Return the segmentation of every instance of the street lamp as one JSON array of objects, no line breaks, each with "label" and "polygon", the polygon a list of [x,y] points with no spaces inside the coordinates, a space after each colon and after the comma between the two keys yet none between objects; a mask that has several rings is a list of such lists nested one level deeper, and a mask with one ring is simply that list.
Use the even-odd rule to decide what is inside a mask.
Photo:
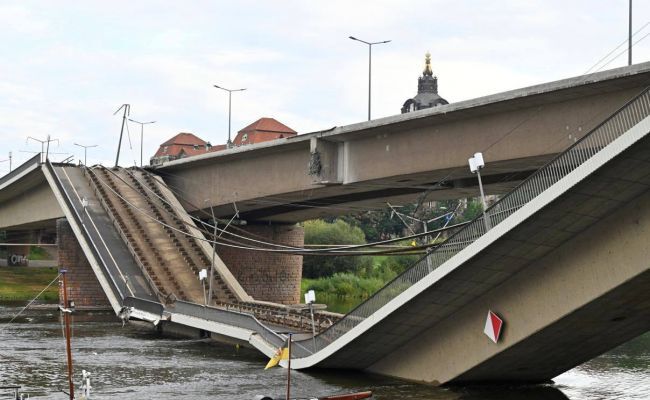
[{"label": "street lamp", "polygon": [[229,96],[229,105],[228,126],[228,137],[227,146],[229,149],[232,145],[231,136],[231,98],[232,92],[242,91],[246,90],[246,88],[236,89],[229,89],[216,85],[212,85],[216,88],[224,90],[228,92]]},{"label": "street lamp", "polygon": [[486,213],[487,205],[485,198],[480,172],[480,169],[484,168],[485,165],[482,153],[477,151],[474,156],[468,159],[470,171],[477,174],[479,185],[481,197],[483,208],[483,216],[485,223],[486,228],[486,232],[491,228],[491,224],[487,217]]},{"label": "street lamp", "polygon": [[152,124],[156,122],[157,121],[141,122],[137,121],[129,118],[128,120],[130,121],[141,125],[141,167],[143,167],[143,126],[147,124]]},{"label": "street lamp", "polygon": [[75,143],[73,143],[74,145],[85,148],[84,149],[84,166],[87,166],[87,148],[97,147],[99,145],[83,145]]},{"label": "street lamp", "polygon": [[[46,140],[42,140],[34,138],[35,137],[28,136],[26,140],[26,143],[28,143],[30,139],[41,143],[41,162],[45,162],[48,158],[49,152],[49,143],[55,141],[57,142],[57,147],[59,144],[59,140],[57,139],[51,139],[49,134],[48,136],[47,134],[47,138]],[[46,142],[47,144],[47,149],[44,154],[44,146]]]},{"label": "street lamp", "polygon": [[352,36],[349,36],[350,39],[369,45],[369,73],[368,96],[368,121],[372,120],[371,119],[371,62],[372,50],[372,46],[378,44],[382,44],[390,42],[391,40],[382,41],[376,42],[369,42],[356,38]]}]

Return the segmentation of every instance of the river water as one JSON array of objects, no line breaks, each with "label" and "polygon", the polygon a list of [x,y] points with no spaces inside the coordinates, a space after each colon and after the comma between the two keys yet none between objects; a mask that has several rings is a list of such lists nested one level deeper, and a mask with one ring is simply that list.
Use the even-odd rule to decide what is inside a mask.
[{"label": "river water", "polygon": [[[93,399],[137,399],[252,399],[259,393],[284,399],[286,370],[279,367],[264,371],[267,360],[254,351],[229,345],[218,344],[210,340],[189,340],[160,337],[147,328],[134,324],[123,326],[110,315],[92,314],[93,321],[83,321],[80,313],[75,318],[72,347],[76,371],[87,370],[92,372]],[[323,395],[371,389],[375,392],[374,399],[443,400],[461,399],[466,400],[519,399],[532,400],[569,399],[573,400],[616,399],[650,399],[650,334],[647,334],[556,378],[554,384],[523,387],[464,387],[442,388],[411,384],[381,377],[349,372],[309,372],[293,371],[292,376],[292,396],[306,398],[312,395]],[[59,390],[67,387],[65,371],[65,351],[61,325],[56,310],[29,310],[12,324],[4,325],[20,309],[16,306],[0,305],[0,385],[18,384],[33,398],[65,400],[67,396]],[[0,399],[10,398],[10,393],[0,391]]]}]

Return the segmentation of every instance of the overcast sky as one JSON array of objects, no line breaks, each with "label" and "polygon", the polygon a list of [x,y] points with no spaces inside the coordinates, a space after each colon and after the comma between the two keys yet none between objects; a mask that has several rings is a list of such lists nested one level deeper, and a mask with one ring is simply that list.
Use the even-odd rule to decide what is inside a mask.
[{"label": "overcast sky", "polygon": [[[582,74],[627,39],[628,0],[354,1],[63,1],[0,1],[0,160],[7,159],[9,150],[14,154],[14,167],[33,155],[23,151],[40,151],[40,143],[25,140],[29,135],[43,140],[48,134],[61,142],[50,151],[83,157],[83,150],[72,144],[100,145],[88,151],[89,163],[114,163],[121,120],[112,114],[123,102],[132,104],[132,119],[158,121],[145,128],[144,151],[146,161],[163,141],[180,132],[191,132],[214,144],[226,142],[228,122],[228,95],[211,85],[248,89],[233,95],[232,134],[260,117],[273,117],[302,133],[363,121],[367,118],[368,46],[348,39],[350,35],[369,41],[393,40],[373,48],[373,119],[398,114],[404,101],[415,95],[425,53],[431,51],[433,71],[439,77],[439,93],[450,102],[463,100]],[[634,63],[650,61],[650,1],[635,0],[633,31],[641,29],[634,39],[643,39],[634,48]],[[120,164],[131,165],[139,158],[139,127],[131,125],[132,150],[126,137]],[[603,69],[627,65],[627,54],[622,54]],[[595,70],[626,49],[623,45]],[[8,162],[1,162],[0,175],[8,172]],[[54,154],[51,158],[59,161],[67,156]]]}]

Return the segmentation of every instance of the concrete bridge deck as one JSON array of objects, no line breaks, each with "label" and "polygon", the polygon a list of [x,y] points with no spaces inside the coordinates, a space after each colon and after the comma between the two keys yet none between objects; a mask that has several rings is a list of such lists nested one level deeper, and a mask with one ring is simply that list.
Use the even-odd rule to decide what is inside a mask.
[{"label": "concrete bridge deck", "polygon": [[[487,211],[490,230],[479,217],[354,310],[315,337],[315,349],[311,336],[297,340],[292,368],[359,368],[390,376],[436,384],[463,381],[543,381],[650,329],[650,294],[647,290],[650,272],[647,238],[650,224],[650,96],[646,89],[569,148],[528,178]],[[128,309],[130,316],[167,327],[182,326],[213,333],[215,337],[247,343],[269,356],[284,340],[264,318],[262,307],[239,310],[180,300],[167,304],[157,294],[145,268],[135,262],[142,276],[119,280],[121,261],[112,266],[99,244],[111,235],[87,228],[90,222],[99,222],[101,210],[92,205],[82,210],[80,190],[92,197],[92,186],[80,170],[71,174],[67,166],[39,165],[58,204],[71,225],[116,313]],[[506,321],[502,339],[495,344],[482,334],[487,310],[497,311]],[[136,290],[126,282],[142,282]]]},{"label": "concrete bridge deck", "polygon": [[184,206],[190,213],[198,213],[198,207],[208,212],[211,205],[218,216],[228,218],[233,215],[235,202],[243,220],[293,222],[331,215],[349,213],[351,209],[385,208],[387,200],[393,203],[413,201],[425,191],[427,201],[475,197],[479,195],[476,180],[467,167],[467,157],[481,150],[488,165],[482,172],[487,194],[505,194],[532,173],[592,129],[645,87],[650,80],[650,63],[636,65],[558,81],[409,113],[258,144],[172,161],[155,168],[155,172],[180,194]]}]

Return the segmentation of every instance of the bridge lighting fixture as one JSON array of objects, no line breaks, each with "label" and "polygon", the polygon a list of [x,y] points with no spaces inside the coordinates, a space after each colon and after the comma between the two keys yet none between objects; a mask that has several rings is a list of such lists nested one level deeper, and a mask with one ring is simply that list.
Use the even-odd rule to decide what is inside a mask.
[{"label": "bridge lighting fixture", "polygon": [[371,64],[372,50],[372,46],[378,44],[383,44],[391,42],[391,40],[388,40],[376,42],[368,42],[357,38],[352,36],[348,36],[352,40],[357,41],[368,45],[369,51],[369,64],[368,87],[368,121],[372,120],[371,119]]},{"label": "bridge lighting fixture", "polygon": [[73,143],[74,145],[85,148],[84,149],[84,166],[87,166],[87,148],[97,147],[99,145],[84,145],[76,143]]},{"label": "bridge lighting fixture", "polygon": [[229,96],[228,118],[228,135],[227,146],[228,148],[232,147],[231,134],[231,98],[232,92],[242,91],[246,90],[246,88],[236,89],[229,89],[219,86],[215,84],[214,87],[228,92]]},{"label": "bridge lighting fixture", "polygon": [[141,125],[141,149],[140,153],[141,157],[140,156],[141,160],[140,166],[143,167],[143,126],[147,124],[152,124],[156,122],[157,121],[141,122],[137,121],[130,118],[127,119],[130,121]]},{"label": "bridge lighting fixture", "polygon": [[490,222],[487,217],[486,213],[487,205],[484,193],[480,172],[480,168],[481,169],[485,167],[485,163],[481,152],[476,152],[474,156],[468,159],[469,166],[472,173],[476,173],[477,175],[480,191],[483,209],[483,215],[486,231],[490,230],[491,226]]}]

